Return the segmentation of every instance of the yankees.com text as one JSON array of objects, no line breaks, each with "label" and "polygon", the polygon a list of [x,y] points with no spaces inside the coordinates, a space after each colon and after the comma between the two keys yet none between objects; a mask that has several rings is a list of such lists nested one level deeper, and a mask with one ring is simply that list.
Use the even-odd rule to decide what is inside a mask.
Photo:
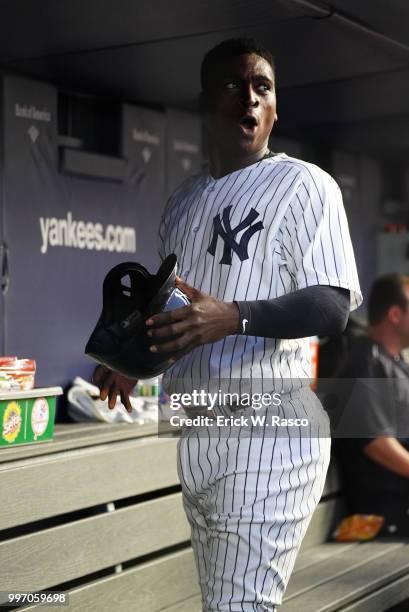
[{"label": "yankees.com text", "polygon": [[131,227],[109,225],[105,228],[102,224],[78,220],[73,220],[71,212],[68,212],[66,218],[62,219],[40,217],[39,219],[42,241],[41,252],[43,254],[47,253],[48,247],[66,247],[100,251],[105,250],[111,252],[136,252],[136,244],[135,229]]}]

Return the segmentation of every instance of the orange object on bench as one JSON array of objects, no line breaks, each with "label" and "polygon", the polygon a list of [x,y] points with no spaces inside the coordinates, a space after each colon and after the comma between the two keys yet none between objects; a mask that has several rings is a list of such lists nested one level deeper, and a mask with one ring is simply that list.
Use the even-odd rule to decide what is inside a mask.
[{"label": "orange object on bench", "polygon": [[360,541],[370,540],[378,534],[384,522],[384,517],[377,515],[371,515],[355,514],[343,519],[337,527],[333,534],[334,539],[339,542]]}]

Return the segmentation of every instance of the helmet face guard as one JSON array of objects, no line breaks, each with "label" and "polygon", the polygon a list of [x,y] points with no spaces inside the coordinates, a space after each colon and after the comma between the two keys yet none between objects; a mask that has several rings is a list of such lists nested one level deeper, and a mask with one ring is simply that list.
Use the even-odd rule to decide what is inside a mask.
[{"label": "helmet face guard", "polygon": [[148,337],[145,322],[152,315],[182,307],[191,303],[186,295],[176,287],[177,259],[173,253],[163,261],[156,275],[152,275],[140,264],[133,262],[121,263],[110,270],[106,276],[103,285],[103,309],[96,326],[87,343],[85,353],[108,368],[128,377],[141,379],[154,377],[162,373],[169,367],[169,353],[154,354],[149,349],[152,342]]}]

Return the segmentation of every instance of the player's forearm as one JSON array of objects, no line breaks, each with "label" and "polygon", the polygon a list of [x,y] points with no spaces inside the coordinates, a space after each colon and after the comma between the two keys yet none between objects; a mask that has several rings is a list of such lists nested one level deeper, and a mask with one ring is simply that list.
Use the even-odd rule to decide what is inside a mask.
[{"label": "player's forearm", "polygon": [[244,301],[236,301],[239,312],[239,333],[260,337],[293,339],[317,335],[330,335],[340,333],[344,330],[348,319],[350,299],[348,290],[329,286],[313,286],[270,300]]},{"label": "player's forearm", "polygon": [[367,445],[363,449],[364,454],[373,461],[394,472],[404,477],[409,478],[409,453],[401,444],[399,440],[393,437],[380,437],[373,440]]}]

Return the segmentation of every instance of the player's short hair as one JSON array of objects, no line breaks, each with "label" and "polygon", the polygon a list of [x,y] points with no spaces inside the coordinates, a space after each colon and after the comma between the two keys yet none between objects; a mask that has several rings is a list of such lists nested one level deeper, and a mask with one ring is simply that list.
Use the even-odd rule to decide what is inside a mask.
[{"label": "player's short hair", "polygon": [[254,39],[250,38],[233,38],[225,40],[214,47],[207,52],[202,62],[200,75],[202,90],[208,89],[215,68],[221,60],[227,57],[236,56],[246,54],[255,54],[266,60],[270,65],[275,75],[275,64],[273,56],[269,50]]},{"label": "player's short hair", "polygon": [[404,311],[408,306],[408,301],[403,289],[409,285],[409,276],[397,274],[389,274],[378,278],[374,283],[370,292],[368,304],[368,317],[370,325],[375,325],[381,323],[391,307],[397,305]]}]

